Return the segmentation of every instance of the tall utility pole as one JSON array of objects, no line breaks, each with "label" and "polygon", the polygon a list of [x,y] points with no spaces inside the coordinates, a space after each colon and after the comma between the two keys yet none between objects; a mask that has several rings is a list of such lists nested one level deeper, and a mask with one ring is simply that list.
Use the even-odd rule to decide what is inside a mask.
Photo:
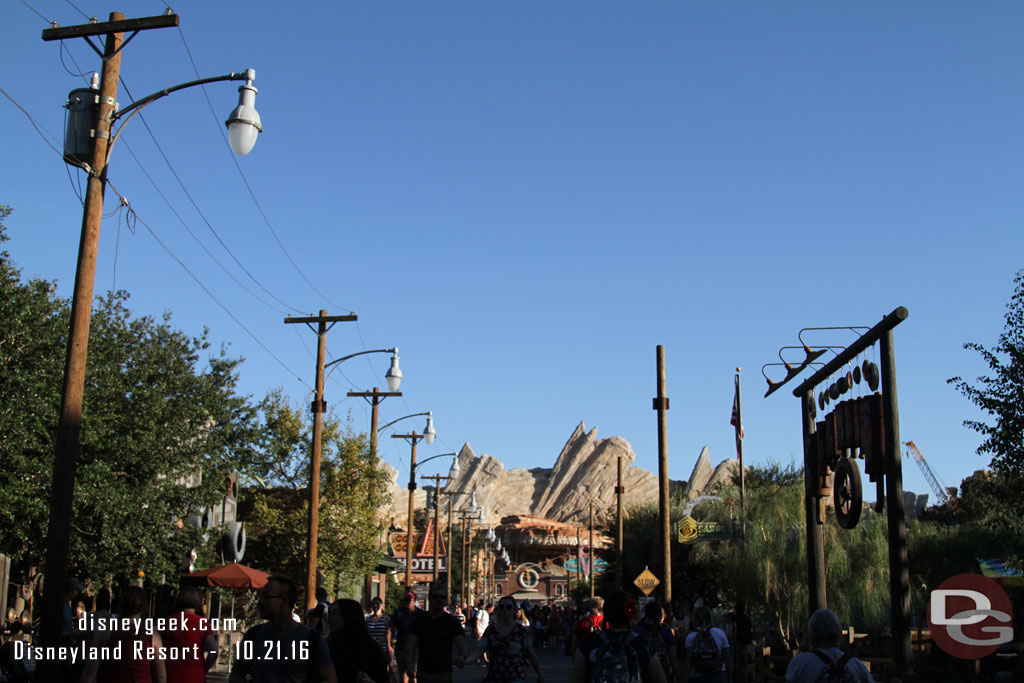
[{"label": "tall utility pole", "polygon": [[595,569],[594,529],[593,498],[589,502],[589,589],[591,602],[593,601],[595,593],[595,578],[596,574]]},{"label": "tall utility pole", "polygon": [[[372,460],[376,462],[378,449],[377,432],[379,405],[384,397],[402,397],[402,392],[381,392],[374,386],[371,392],[348,392],[347,397],[360,397],[368,399],[371,404],[370,448]],[[369,609],[370,594],[372,587],[372,575],[368,574],[364,578],[363,605],[364,609]]]},{"label": "tall utility pole", "polygon": [[376,458],[378,450],[378,441],[377,430],[379,405],[385,397],[402,397],[401,391],[391,392],[380,392],[376,386],[371,391],[367,392],[358,392],[352,391],[347,393],[347,397],[360,397],[368,399],[371,404],[371,415],[370,446],[373,457]]},{"label": "tall utility pole", "polygon": [[617,510],[616,511],[616,587],[621,590],[623,586],[623,496],[624,492],[623,481],[623,456],[620,452],[617,459],[617,485],[615,489]]},{"label": "tall utility pole", "polygon": [[659,344],[656,348],[657,382],[657,394],[653,401],[653,407],[658,413],[659,490],[660,549],[662,556],[660,566],[662,577],[663,599],[665,605],[671,605],[672,597],[671,582],[670,509],[668,465],[668,459],[666,435],[667,431],[667,411],[669,407],[669,400],[666,394],[666,377],[664,359],[664,346]]},{"label": "tall utility pole", "polygon": [[[106,35],[90,168],[88,176],[74,289],[54,462],[49,525],[47,532],[45,586],[40,637],[43,645],[54,646],[59,644],[63,609],[63,590],[66,580],[71,534],[72,505],[79,448],[88,342],[107,168],[109,141],[116,101],[124,32],[178,26],[178,15],[128,20],[120,12],[111,12],[108,22],[46,29],[41,36],[44,41],[100,35]],[[57,674],[53,666],[43,666],[41,673],[46,680]]]},{"label": "tall utility pole", "polygon": [[286,317],[284,324],[306,324],[312,327],[313,322],[317,324],[316,330],[318,341],[314,400],[312,404],[314,419],[311,453],[309,491],[309,527],[307,540],[306,610],[311,609],[316,606],[318,528],[319,520],[321,447],[323,420],[323,413],[326,407],[326,403],[323,398],[324,388],[324,371],[326,348],[326,334],[336,322],[359,320],[355,314],[329,317],[326,310],[321,310],[318,316],[300,318]]},{"label": "tall utility pole", "polygon": [[735,385],[736,423],[735,428],[736,432],[736,445],[738,462],[741,515],[745,525],[745,479],[743,449],[744,434],[742,417],[741,388],[740,376],[741,368],[736,367]]},{"label": "tall utility pole", "polygon": [[[443,480],[447,482],[451,481],[453,477],[437,474],[422,477],[425,479],[434,481],[435,485],[434,510],[433,562],[432,585],[436,585],[439,577],[439,536],[440,532],[439,521],[439,516],[441,488],[440,483]],[[449,496],[449,514],[451,508],[451,502]],[[449,541],[448,553],[450,558],[450,543]],[[451,521],[449,516],[449,525]]]},{"label": "tall utility pole", "polygon": [[446,593],[451,600],[451,579],[453,543],[453,531],[452,527],[453,521],[453,508],[451,496],[448,496],[448,526],[447,526],[448,540],[447,549],[448,557],[446,569]]}]

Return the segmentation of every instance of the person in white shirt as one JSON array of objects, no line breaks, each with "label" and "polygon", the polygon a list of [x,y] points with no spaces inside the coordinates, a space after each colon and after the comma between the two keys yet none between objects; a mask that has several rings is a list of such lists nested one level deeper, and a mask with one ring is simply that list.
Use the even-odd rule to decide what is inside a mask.
[{"label": "person in white shirt", "polygon": [[831,610],[822,608],[813,613],[808,623],[808,635],[813,651],[801,653],[792,659],[786,671],[785,678],[789,683],[811,683],[820,679],[827,669],[845,669],[859,683],[872,683],[873,680],[865,665],[857,658],[845,654],[837,647],[843,630],[838,616]]},{"label": "person in white shirt", "polygon": [[494,608],[492,604],[488,603],[485,607],[478,609],[476,623],[477,640],[481,639],[489,624],[489,617]]}]

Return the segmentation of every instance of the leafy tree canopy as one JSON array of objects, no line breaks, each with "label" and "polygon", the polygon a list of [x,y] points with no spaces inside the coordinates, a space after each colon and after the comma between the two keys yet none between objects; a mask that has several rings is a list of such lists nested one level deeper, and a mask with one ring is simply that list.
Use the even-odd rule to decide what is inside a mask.
[{"label": "leafy tree canopy", "polygon": [[953,377],[947,381],[984,412],[994,418],[993,424],[977,420],[967,420],[963,423],[983,436],[983,440],[977,451],[981,455],[991,455],[991,465],[997,472],[1019,478],[1024,477],[1024,270],[1020,270],[1014,278],[1014,292],[1007,306],[1004,329],[995,346],[989,349],[978,343],[972,342],[965,344],[964,348],[978,352],[993,374],[977,377],[977,384],[971,384],[959,377]]}]

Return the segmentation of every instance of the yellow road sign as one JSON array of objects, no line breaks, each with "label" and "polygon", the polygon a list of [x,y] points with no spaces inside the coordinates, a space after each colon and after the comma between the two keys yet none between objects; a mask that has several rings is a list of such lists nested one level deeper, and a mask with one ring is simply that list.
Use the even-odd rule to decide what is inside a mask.
[{"label": "yellow road sign", "polygon": [[691,516],[687,515],[679,521],[677,529],[678,532],[677,539],[679,543],[690,543],[697,540],[698,534],[698,523]]},{"label": "yellow road sign", "polygon": [[649,595],[660,583],[659,579],[648,569],[646,568],[633,582],[645,595]]}]

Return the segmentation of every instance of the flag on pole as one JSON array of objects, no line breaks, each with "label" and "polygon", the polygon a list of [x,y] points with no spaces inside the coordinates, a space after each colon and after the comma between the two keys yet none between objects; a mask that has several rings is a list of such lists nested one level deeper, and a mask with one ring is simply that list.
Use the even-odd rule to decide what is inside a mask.
[{"label": "flag on pole", "polygon": [[736,437],[738,443],[744,439],[744,430],[740,413],[739,403],[740,399],[739,392],[739,379],[737,375],[734,381],[735,391],[730,424],[736,428]]}]

